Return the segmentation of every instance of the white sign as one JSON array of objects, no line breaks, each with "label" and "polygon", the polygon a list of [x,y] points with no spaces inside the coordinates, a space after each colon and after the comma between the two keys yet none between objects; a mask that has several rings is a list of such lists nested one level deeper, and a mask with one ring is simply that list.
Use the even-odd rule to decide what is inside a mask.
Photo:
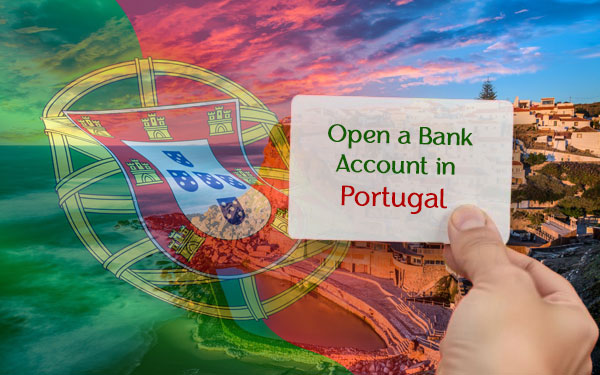
[{"label": "white sign", "polygon": [[448,242],[447,222],[453,209],[467,203],[479,206],[495,221],[504,240],[509,238],[511,180],[512,172],[512,140],[513,108],[511,103],[503,101],[389,98],[299,95],[292,100],[292,110],[289,206],[289,233],[293,238],[414,242]]}]

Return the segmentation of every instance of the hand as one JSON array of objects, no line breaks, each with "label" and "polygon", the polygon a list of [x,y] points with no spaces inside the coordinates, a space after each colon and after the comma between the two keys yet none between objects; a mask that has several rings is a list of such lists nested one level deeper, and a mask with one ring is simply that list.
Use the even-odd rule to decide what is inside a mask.
[{"label": "hand", "polygon": [[527,256],[508,249],[503,243],[495,225],[487,215],[474,206],[462,206],[454,211],[448,225],[450,244],[444,253],[448,266],[461,275],[471,280],[474,286],[459,303],[450,320],[446,335],[440,346],[441,358],[438,370],[438,375],[491,375],[495,374],[584,375],[591,374],[592,366],[590,354],[598,337],[598,328],[574,289],[568,281],[539,262]]}]

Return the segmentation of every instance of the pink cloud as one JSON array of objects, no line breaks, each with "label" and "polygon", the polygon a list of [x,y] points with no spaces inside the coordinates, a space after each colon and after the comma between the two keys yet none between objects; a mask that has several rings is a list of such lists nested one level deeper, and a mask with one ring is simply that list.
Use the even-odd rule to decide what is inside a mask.
[{"label": "pink cloud", "polygon": [[484,52],[497,51],[515,50],[517,46],[516,43],[512,42],[502,41],[498,41],[487,47],[484,51]]},{"label": "pink cloud", "polygon": [[503,13],[502,12],[499,16],[493,17],[479,18],[481,19],[476,20],[476,24],[480,24],[485,23],[491,21],[496,21],[501,20],[505,18],[505,14]]},{"label": "pink cloud", "polygon": [[[186,5],[169,5],[132,17],[132,23],[141,45],[143,54],[158,59],[173,59],[198,65],[224,75],[250,90],[281,117],[289,114],[289,102],[295,94],[352,94],[374,85],[388,91],[420,85],[436,85],[474,80],[490,75],[519,74],[523,69],[495,62],[471,62],[455,59],[440,59],[412,64],[403,63],[404,55],[436,48],[436,44],[414,43],[401,52],[377,59],[368,57],[386,47],[386,40],[340,39],[334,27],[326,27],[329,21],[340,25],[339,13],[349,18],[358,11],[345,5],[319,6],[318,0],[300,1],[253,1],[241,2],[225,0],[193,7]],[[179,84],[174,80],[161,78],[161,104],[220,98],[219,93],[204,90],[189,82]],[[485,36],[471,36],[454,42],[450,49],[488,42]],[[480,23],[505,18],[501,15],[487,19],[479,19]],[[487,48],[493,50],[505,47],[497,42]],[[186,96],[180,95],[183,85],[191,93]],[[531,49],[525,49],[522,54],[536,53]],[[446,26],[446,31],[463,26]],[[405,5],[410,1],[400,0]],[[414,33],[423,32],[417,28]]]}]

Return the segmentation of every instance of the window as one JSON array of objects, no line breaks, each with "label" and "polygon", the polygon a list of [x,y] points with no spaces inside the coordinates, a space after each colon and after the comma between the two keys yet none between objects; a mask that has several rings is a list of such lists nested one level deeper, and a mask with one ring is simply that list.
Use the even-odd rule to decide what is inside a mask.
[{"label": "window", "polygon": [[578,138],[582,138],[582,134],[581,133],[577,133],[576,137]]},{"label": "window", "polygon": [[557,121],[554,121],[554,126],[557,126]]},{"label": "window", "polygon": [[578,122],[574,122],[574,123],[575,128],[578,124]]}]

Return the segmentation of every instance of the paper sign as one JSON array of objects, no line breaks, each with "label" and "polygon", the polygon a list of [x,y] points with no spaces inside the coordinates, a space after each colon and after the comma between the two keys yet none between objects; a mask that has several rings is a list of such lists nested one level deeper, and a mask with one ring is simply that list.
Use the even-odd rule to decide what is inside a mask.
[{"label": "paper sign", "polygon": [[467,203],[479,206],[495,221],[504,240],[509,239],[513,108],[511,103],[503,101],[390,98],[300,95],[293,98],[292,109],[289,207],[289,233],[293,238],[413,242],[448,242],[447,222],[454,208]]}]

